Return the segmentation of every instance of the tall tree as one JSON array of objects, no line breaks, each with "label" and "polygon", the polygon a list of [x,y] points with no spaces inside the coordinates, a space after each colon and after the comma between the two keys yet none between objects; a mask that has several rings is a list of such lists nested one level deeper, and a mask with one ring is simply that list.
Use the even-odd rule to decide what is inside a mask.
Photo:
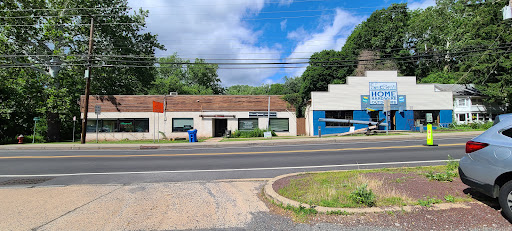
[{"label": "tall tree", "polygon": [[47,0],[41,1],[19,0],[5,0],[0,5],[0,9],[5,17],[0,18],[0,33],[6,37],[7,46],[12,47],[14,51],[11,56],[2,55],[2,61],[7,64],[4,68],[11,68],[17,66],[27,67],[45,76],[45,81],[41,83],[44,87],[44,92],[40,99],[44,102],[41,111],[48,124],[48,141],[60,140],[61,122],[66,121],[64,129],[71,123],[71,117],[78,114],[79,110],[77,102],[84,89],[83,73],[88,63],[87,56],[90,21],[92,16],[95,20],[94,41],[94,67],[109,66],[101,68],[93,68],[91,94],[142,94],[147,92],[147,88],[154,78],[153,64],[155,60],[154,55],[155,50],[164,48],[157,41],[156,36],[142,31],[145,26],[144,18],[148,15],[147,11],[130,12],[126,0],[93,1],[83,0],[72,1],[68,0]]},{"label": "tall tree", "polygon": [[196,59],[194,63],[192,63],[188,60],[181,59],[176,53],[171,56],[159,59],[160,66],[157,71],[157,76],[150,91],[151,94],[167,94],[170,92],[176,92],[180,94],[198,95],[221,94],[225,91],[220,85],[221,81],[217,73],[218,65],[206,63],[203,59]]}]

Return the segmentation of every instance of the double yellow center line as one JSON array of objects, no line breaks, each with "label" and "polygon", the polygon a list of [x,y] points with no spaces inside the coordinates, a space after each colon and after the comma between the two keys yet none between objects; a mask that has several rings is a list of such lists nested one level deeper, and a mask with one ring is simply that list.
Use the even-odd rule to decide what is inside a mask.
[{"label": "double yellow center line", "polygon": [[[347,151],[374,150],[391,149],[403,149],[412,148],[427,147],[423,145],[411,145],[409,146],[396,146],[374,147],[352,148],[327,149],[305,150],[298,150],[276,151],[245,152],[235,152],[213,153],[202,153],[180,154],[128,154],[106,155],[72,155],[40,156],[8,156],[0,157],[0,159],[45,159],[70,158],[116,158],[139,157],[167,157],[190,156],[205,156],[228,155],[247,155],[266,154],[293,153],[316,152],[324,152]],[[446,146],[461,146],[467,143],[455,143],[453,144],[440,144],[439,146],[445,147]]]}]

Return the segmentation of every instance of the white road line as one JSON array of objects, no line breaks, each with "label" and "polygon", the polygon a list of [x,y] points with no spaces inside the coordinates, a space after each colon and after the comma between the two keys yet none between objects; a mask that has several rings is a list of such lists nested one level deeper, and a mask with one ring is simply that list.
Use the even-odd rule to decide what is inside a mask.
[{"label": "white road line", "polygon": [[[50,149],[46,150],[0,150],[0,152],[4,151],[21,152],[67,152],[71,151],[84,152],[99,152],[97,151],[106,152],[146,152],[150,151],[155,152],[159,152],[168,150],[177,151],[204,150],[231,149],[244,149],[265,148],[288,147],[316,146],[334,145],[361,144],[365,144],[370,143],[374,144],[383,143],[394,143],[405,142],[426,141],[426,139],[417,138],[419,139],[399,140],[371,141],[364,141],[352,142],[348,141],[336,142],[317,143],[307,144],[287,144],[281,145],[277,143],[274,145],[258,146],[260,145],[240,146],[212,147],[198,148],[190,147],[192,148],[182,148],[174,149],[171,147],[167,148],[140,150],[142,149],[111,150],[113,149],[89,149],[83,150],[79,149],[51,150]],[[462,137],[444,138],[436,138],[435,141],[446,140],[466,139],[469,140],[475,137],[473,136],[469,137],[460,136]],[[140,144],[150,146],[153,144]],[[231,142],[236,144],[236,141]],[[154,145],[160,145],[159,143]]]},{"label": "white road line", "polygon": [[[115,172],[93,173],[79,173],[57,174],[50,174],[28,175],[0,175],[0,177],[51,177],[74,176],[104,175],[115,175],[138,174],[151,174],[174,173],[190,173],[213,172],[223,172],[246,171],[278,170],[297,169],[331,168],[342,167],[350,167],[373,166],[386,165],[409,164],[417,164],[434,163],[445,162],[449,160],[429,160],[427,161],[420,161],[398,162],[371,163],[361,164],[355,164],[333,165],[309,166],[283,167],[259,168],[233,169],[223,169],[201,170],[189,170],[167,171],[157,171],[135,172]],[[459,161],[459,159],[454,159],[454,161]]]}]

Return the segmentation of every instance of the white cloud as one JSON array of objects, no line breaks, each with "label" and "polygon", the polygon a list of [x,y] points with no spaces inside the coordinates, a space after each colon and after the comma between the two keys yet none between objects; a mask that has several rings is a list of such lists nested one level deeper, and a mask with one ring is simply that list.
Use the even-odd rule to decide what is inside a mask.
[{"label": "white cloud", "polygon": [[293,4],[293,0],[280,0],[279,3],[280,7],[282,5],[286,5],[287,6],[291,5],[292,2]]},{"label": "white cloud", "polygon": [[[213,3],[200,0],[190,0],[185,2],[162,0],[130,0],[130,6],[135,9],[142,8],[150,11],[147,20],[147,31],[157,34],[159,42],[165,45],[168,51],[158,51],[156,56],[167,56],[177,52],[181,58],[202,58],[209,59],[213,58],[232,59],[278,59],[281,51],[278,45],[274,47],[264,47],[256,45],[261,32],[253,31],[241,18],[259,13],[264,5],[265,0],[238,1],[235,5],[231,0],[218,0]],[[259,85],[267,78],[276,73],[277,69],[219,69],[218,73],[223,85],[228,86],[235,84]],[[245,60],[239,61],[220,61],[210,60],[210,62],[254,62]],[[222,66],[224,67],[239,68],[244,66]]]},{"label": "white cloud", "polygon": [[421,0],[419,1],[408,1],[408,8],[412,10],[420,9],[424,9],[431,6],[435,6],[435,0],[425,0],[421,1]]},{"label": "white cloud", "polygon": [[[313,52],[319,52],[323,50],[328,50],[332,49],[336,50],[340,50],[345,43],[347,38],[350,34],[355,26],[362,22],[364,18],[353,15],[346,11],[337,8],[335,18],[328,21],[322,20],[324,24],[320,26],[320,32],[314,33],[307,33],[302,27],[288,34],[288,39],[295,39],[299,41],[293,52],[288,58],[309,58]],[[305,70],[305,68],[298,68],[290,71],[291,76],[300,76]]]},{"label": "white cloud", "polygon": [[287,24],[287,19],[286,19],[280,22],[281,31],[282,30],[283,32],[286,28]]}]

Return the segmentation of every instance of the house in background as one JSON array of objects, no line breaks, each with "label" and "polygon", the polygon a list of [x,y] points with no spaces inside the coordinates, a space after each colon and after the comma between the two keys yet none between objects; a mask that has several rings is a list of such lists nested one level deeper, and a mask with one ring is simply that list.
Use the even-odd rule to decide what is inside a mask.
[{"label": "house in background", "polygon": [[[231,95],[91,95],[89,99],[87,130],[87,140],[96,140],[96,125],[98,125],[99,140],[140,140],[158,138],[187,138],[189,129],[197,129],[197,137],[217,137],[226,135],[226,131],[264,129],[269,126],[279,136],[297,136],[297,127],[295,108],[284,100],[278,95],[253,95],[249,96]],[[153,112],[153,102],[157,102],[164,106],[160,109],[163,113]],[[100,115],[95,115],[95,106],[101,107]],[[81,105],[85,105],[85,96],[81,96]],[[84,107],[80,106],[83,118]],[[267,110],[270,104],[270,116]]]},{"label": "house in background", "polygon": [[459,124],[466,124],[479,122],[482,123],[492,121],[495,116],[504,112],[495,109],[498,107],[492,106],[485,102],[486,97],[477,90],[473,84],[435,84],[435,90],[439,92],[453,92],[453,103],[454,123]]}]

